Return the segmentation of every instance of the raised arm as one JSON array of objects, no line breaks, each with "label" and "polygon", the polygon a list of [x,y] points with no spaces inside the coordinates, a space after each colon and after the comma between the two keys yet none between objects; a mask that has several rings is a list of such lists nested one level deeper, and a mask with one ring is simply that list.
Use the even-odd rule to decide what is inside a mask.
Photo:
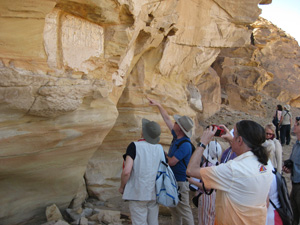
[{"label": "raised arm", "polygon": [[160,112],[163,119],[170,130],[170,132],[173,128],[174,124],[171,119],[166,110],[162,107],[160,103],[152,99],[148,98],[147,98],[149,101],[150,105],[155,106],[157,106]]},{"label": "raised arm", "polygon": [[[200,170],[200,164],[204,149],[206,149],[201,145],[197,147],[192,156],[187,167],[187,169],[186,174],[191,177],[195,177],[196,178],[201,179]],[[205,130],[202,135],[200,141],[203,145],[208,146],[206,145],[210,142],[217,130],[217,126],[213,129],[212,130],[212,126],[211,126]]]}]

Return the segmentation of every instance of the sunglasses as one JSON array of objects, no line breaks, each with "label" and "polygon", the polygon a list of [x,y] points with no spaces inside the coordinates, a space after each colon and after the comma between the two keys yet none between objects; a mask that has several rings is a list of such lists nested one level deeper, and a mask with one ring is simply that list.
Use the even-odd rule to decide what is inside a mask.
[{"label": "sunglasses", "polygon": [[300,121],[300,117],[296,117],[296,121]]}]

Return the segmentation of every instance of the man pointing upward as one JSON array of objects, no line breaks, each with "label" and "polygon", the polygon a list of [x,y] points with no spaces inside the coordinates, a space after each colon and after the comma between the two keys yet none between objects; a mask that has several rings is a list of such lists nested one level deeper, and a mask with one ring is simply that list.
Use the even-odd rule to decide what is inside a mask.
[{"label": "man pointing upward", "polygon": [[186,169],[192,154],[192,147],[190,139],[192,135],[192,129],[194,124],[191,118],[187,116],[174,115],[175,124],[171,119],[166,110],[162,107],[160,103],[154,100],[148,98],[150,105],[157,106],[160,112],[163,119],[173,135],[173,139],[167,156],[168,162],[174,174],[178,184],[179,188],[179,192],[181,195],[181,200],[176,207],[170,209],[172,216],[172,225],[194,225],[194,221],[192,211],[189,202],[189,183],[186,178]]}]

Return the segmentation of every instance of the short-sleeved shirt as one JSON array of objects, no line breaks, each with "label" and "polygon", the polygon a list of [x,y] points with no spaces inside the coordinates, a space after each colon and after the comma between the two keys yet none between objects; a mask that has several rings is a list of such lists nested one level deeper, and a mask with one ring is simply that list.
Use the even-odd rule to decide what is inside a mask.
[{"label": "short-sleeved shirt", "polygon": [[280,121],[282,113],[282,111],[277,110],[276,113],[277,111],[277,115],[278,121]]},{"label": "short-sleeved shirt", "polygon": [[189,142],[185,142],[180,145],[178,149],[177,145],[182,141],[185,140],[189,140],[191,139],[186,136],[183,137],[179,139],[178,140],[174,130],[172,130],[173,140],[170,147],[168,154],[169,158],[175,156],[179,161],[176,165],[172,166],[171,167],[177,181],[186,181],[186,169],[192,154],[192,147],[190,143]]},{"label": "short-sleeved shirt", "polygon": [[216,213],[215,224],[220,225],[235,225],[246,224],[265,225],[267,209],[266,202],[271,183],[273,178],[272,170],[272,166],[269,160],[268,165],[264,165],[257,161],[257,157],[250,151],[247,152],[224,164],[217,166],[200,169],[201,176],[206,188],[213,188],[217,190],[216,205]]},{"label": "short-sleeved shirt", "polygon": [[130,156],[134,161],[136,154],[136,147],[134,143],[135,142],[131,142],[128,146],[126,152],[123,156],[124,161],[125,160],[127,155]]}]

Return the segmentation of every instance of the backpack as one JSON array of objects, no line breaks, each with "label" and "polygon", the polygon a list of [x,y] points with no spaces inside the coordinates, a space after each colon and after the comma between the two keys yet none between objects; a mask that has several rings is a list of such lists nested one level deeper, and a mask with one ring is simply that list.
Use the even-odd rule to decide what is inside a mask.
[{"label": "backpack", "polygon": [[276,126],[277,126],[279,122],[278,117],[278,112],[276,109],[276,113],[272,121],[272,123]]},{"label": "backpack", "polygon": [[164,151],[162,150],[163,157],[159,165],[155,183],[156,195],[156,202],[167,207],[174,207],[178,204],[179,200],[178,186],[177,183],[176,179],[169,165],[167,164],[165,160]]},{"label": "backpack", "polygon": [[[192,148],[192,154],[193,154],[196,148],[195,147],[191,142],[192,141],[187,140],[189,139],[185,139],[183,140],[176,145],[177,150],[183,143],[187,142],[191,144]],[[186,168],[187,168],[187,165],[184,159],[183,158],[183,162]]]},{"label": "backpack", "polygon": [[275,174],[277,183],[277,187],[278,197],[281,207],[279,208],[276,207],[274,203],[270,200],[269,199],[270,202],[279,214],[281,218],[284,225],[292,225],[293,219],[293,212],[291,207],[290,200],[288,193],[288,190],[286,184],[285,178],[275,169],[275,170],[271,171]]},{"label": "backpack", "polygon": [[188,142],[191,144],[192,148],[192,154],[193,154],[196,148],[195,147],[191,142],[190,140],[186,139],[183,140],[179,143],[176,145],[177,150],[183,143]]}]

